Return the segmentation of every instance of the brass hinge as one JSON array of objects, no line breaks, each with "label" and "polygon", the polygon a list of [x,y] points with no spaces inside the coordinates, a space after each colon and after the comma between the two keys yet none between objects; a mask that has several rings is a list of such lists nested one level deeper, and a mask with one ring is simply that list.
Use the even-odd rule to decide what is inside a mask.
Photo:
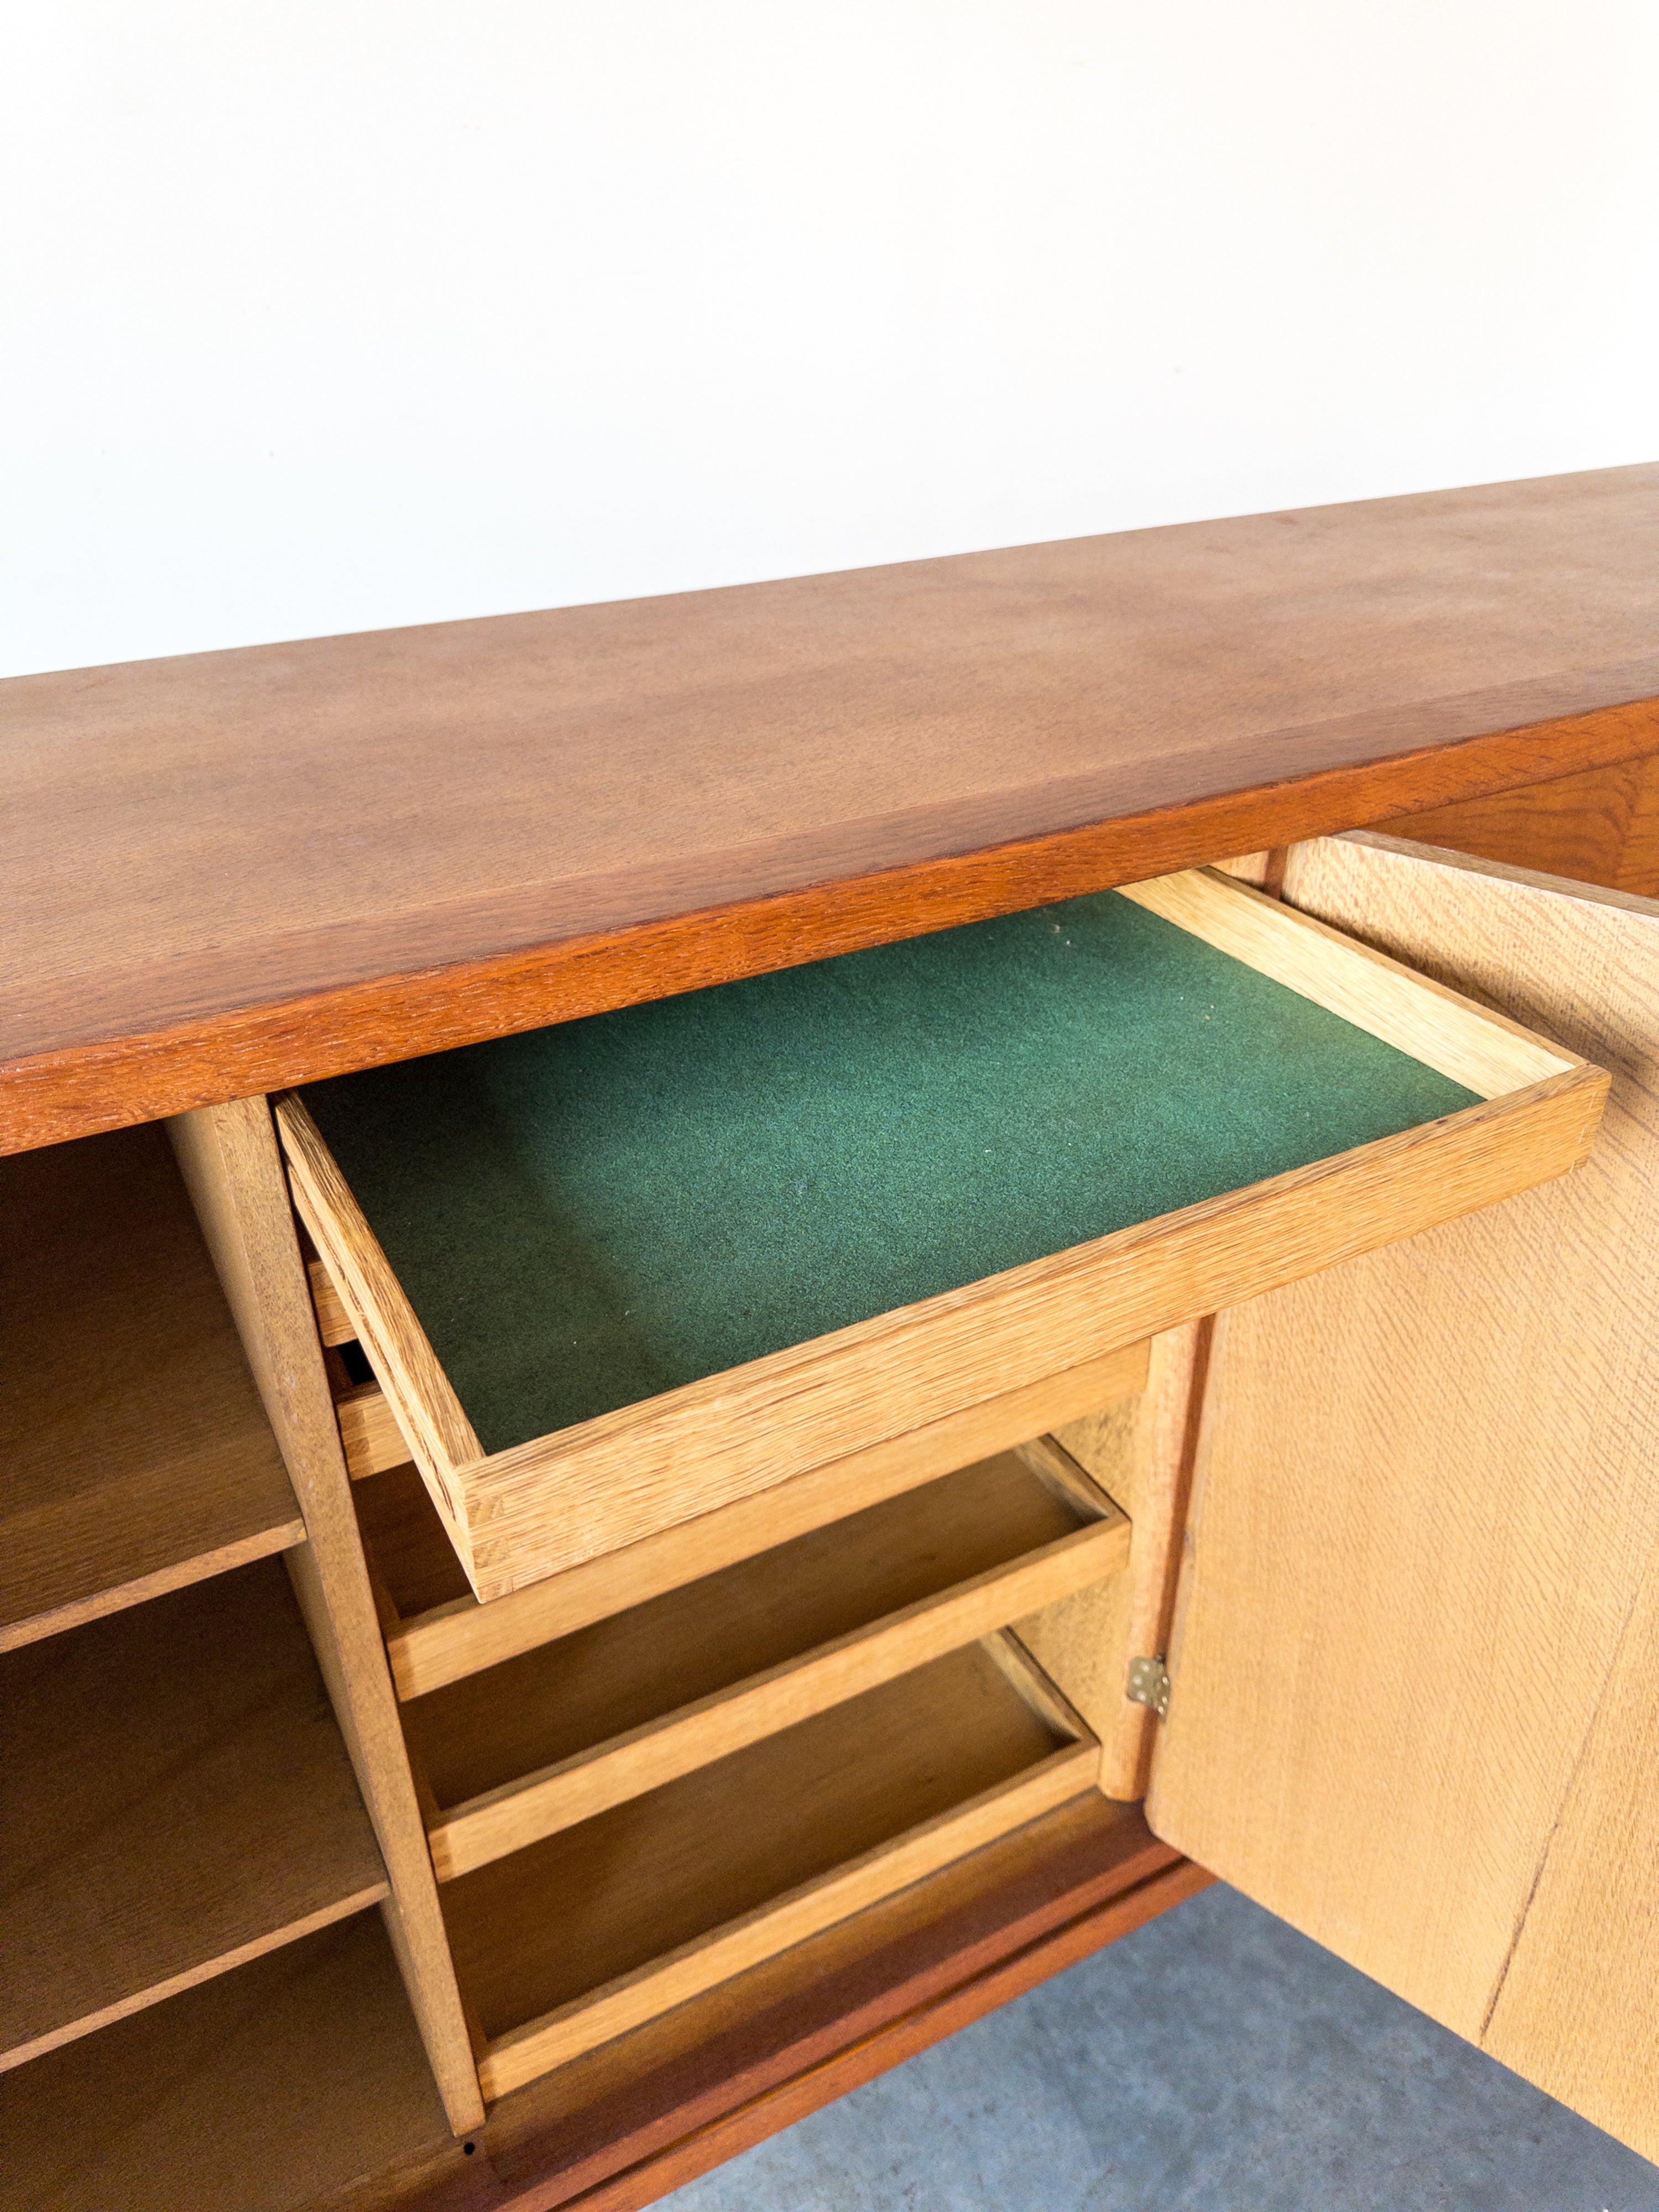
[{"label": "brass hinge", "polygon": [[1129,1665],[1126,1694],[1129,1700],[1150,1708],[1160,1720],[1167,1718],[1171,1689],[1170,1679],[1163,1656],[1132,1658]]}]

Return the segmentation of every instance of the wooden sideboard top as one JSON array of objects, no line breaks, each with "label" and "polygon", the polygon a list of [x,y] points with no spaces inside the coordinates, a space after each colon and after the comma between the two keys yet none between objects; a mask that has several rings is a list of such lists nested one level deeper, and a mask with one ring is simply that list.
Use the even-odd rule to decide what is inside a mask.
[{"label": "wooden sideboard top", "polygon": [[0,992],[0,1150],[12,1150],[615,1006],[1621,760],[1659,748],[1659,558],[1656,558],[1656,465],[1124,533],[732,588],[12,678],[3,684],[6,980]]}]

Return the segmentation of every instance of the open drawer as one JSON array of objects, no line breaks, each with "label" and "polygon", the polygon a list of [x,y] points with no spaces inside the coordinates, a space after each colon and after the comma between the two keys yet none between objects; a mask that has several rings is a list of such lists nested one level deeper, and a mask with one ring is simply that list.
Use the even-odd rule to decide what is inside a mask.
[{"label": "open drawer", "polygon": [[[1009,1470],[1034,1462],[1049,1484],[1058,1480],[1106,1554],[1080,1576],[1084,1583],[1109,1572],[1127,1526],[1086,1474],[1037,1431],[1115,1406],[1146,1388],[1150,1348],[1143,1342],[995,1400],[879,1449],[716,1510],[482,1603],[473,1593],[447,1533],[376,1384],[356,1385],[341,1361],[335,1398],[350,1466],[367,1425],[356,1419],[363,1405],[373,1404],[374,1455],[353,1468],[353,1495],[397,1692],[405,1702],[501,1663],[692,1583],[731,1593],[732,1603],[751,1603],[756,1576],[735,1571],[763,1553],[775,1563],[840,1559],[842,1550],[831,1523],[868,1528],[902,1544],[938,1537],[927,1563],[935,1592],[976,1571],[968,1562],[1023,1571],[1052,1510],[1033,1498],[1028,1465],[1023,1498],[1009,1489]],[[993,1460],[1005,1495],[970,1527],[940,1522],[957,1501],[977,1517],[988,1510],[982,1497],[967,1503],[966,1463]],[[318,1304],[325,1336],[358,1354],[349,1322],[331,1312],[331,1292]],[[867,1510],[891,1500],[895,1512],[866,1522]],[[904,1495],[925,1486],[928,1494],[907,1508]],[[817,1550],[795,1542],[825,1531]]]},{"label": "open drawer", "polygon": [[1098,1770],[1098,1745],[1012,1636],[999,1635],[949,1654],[758,1743],[447,1884],[441,1897],[462,1990],[484,2039],[479,2080],[490,2100],[845,1918],[1091,1787]]},{"label": "open drawer", "polygon": [[1049,1439],[975,1464],[414,1699],[404,1708],[411,1758],[428,1807],[428,1838],[438,1879],[447,1881],[726,1756],[1120,1572],[1127,1560],[1129,1522],[1074,1462]]},{"label": "open drawer", "polygon": [[817,1479],[1000,1396],[1560,1175],[1585,1152],[1607,1081],[1590,1065],[1225,876],[1198,871],[316,1085],[275,1102],[297,1206],[476,1593],[489,1599],[799,1480]]}]

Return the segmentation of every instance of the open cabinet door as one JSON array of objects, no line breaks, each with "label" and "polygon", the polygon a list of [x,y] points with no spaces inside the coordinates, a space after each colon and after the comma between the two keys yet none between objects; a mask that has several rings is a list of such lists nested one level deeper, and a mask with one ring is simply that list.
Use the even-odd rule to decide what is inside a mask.
[{"label": "open cabinet door", "polygon": [[1285,888],[1292,903],[1607,1066],[1613,1088],[1589,1161],[1564,1180],[1231,1310],[1216,1324],[1169,1664],[1172,1695],[1153,1756],[1147,1815],[1157,1835],[1650,2158],[1659,2158],[1659,902],[1361,833],[1293,848]]}]

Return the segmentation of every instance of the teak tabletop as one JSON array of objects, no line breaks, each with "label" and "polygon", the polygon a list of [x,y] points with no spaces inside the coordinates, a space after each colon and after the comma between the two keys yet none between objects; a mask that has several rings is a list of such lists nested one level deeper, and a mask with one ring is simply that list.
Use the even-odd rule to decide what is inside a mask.
[{"label": "teak tabletop", "polygon": [[3,684],[7,977],[0,999],[0,1149],[10,1151],[648,998],[1626,759],[1659,747],[1659,568],[1652,524],[1656,465],[1016,548],[779,582],[19,678]]}]

